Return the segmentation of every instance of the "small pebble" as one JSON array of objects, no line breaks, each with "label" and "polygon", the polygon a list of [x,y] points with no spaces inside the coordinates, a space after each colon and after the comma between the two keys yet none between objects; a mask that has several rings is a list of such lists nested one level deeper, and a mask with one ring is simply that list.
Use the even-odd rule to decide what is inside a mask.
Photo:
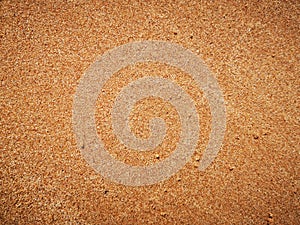
[{"label": "small pebble", "polygon": [[161,212],[161,214],[160,212],[161,216],[165,217],[166,215],[167,217],[167,213],[165,212]]},{"label": "small pebble", "polygon": [[271,213],[269,213],[267,220],[267,224],[270,225],[274,224],[273,214]]}]

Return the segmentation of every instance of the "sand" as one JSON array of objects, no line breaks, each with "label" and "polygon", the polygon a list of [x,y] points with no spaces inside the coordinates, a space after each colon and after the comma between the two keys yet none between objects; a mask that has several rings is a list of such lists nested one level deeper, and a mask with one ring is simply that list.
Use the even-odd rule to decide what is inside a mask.
[{"label": "sand", "polygon": [[[0,78],[0,167],[0,224],[300,224],[299,165],[300,134],[299,123],[299,74],[299,43],[300,5],[298,1],[143,1],[43,1],[0,1],[0,57],[1,61]],[[178,113],[171,104],[159,98],[150,97],[139,101],[130,115],[130,124],[136,137],[146,138],[150,136],[149,119],[158,116],[164,119],[168,128],[164,141],[152,151],[138,152],[123,145],[113,133],[110,110],[119,91],[131,82],[145,76],[159,77],[171,79],[182,87],[194,101],[199,118],[200,133],[196,149],[188,163],[173,176],[155,184],[143,186],[129,186],[114,182],[96,171],[89,165],[83,156],[74,132],[73,119],[73,102],[80,80],[92,64],[109,50],[127,43],[148,40],[166,41],[179,45],[191,51],[203,61],[217,80],[224,97],[226,109],[226,131],[222,147],[214,161],[203,171],[199,171],[198,167],[209,140],[212,119],[208,101],[189,73],[162,63],[141,63],[125,67],[113,75],[103,88],[97,102],[95,120],[97,132],[109,153],[119,161],[135,166],[149,166],[167,159],[172,153],[180,137],[181,125]]]}]

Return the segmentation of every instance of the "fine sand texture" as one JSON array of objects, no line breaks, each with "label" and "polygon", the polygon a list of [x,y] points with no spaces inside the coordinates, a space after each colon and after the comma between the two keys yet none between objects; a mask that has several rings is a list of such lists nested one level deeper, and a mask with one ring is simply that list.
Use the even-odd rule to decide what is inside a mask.
[{"label": "fine sand texture", "polygon": [[295,225],[300,224],[300,60],[300,4],[299,0],[285,1],[202,1],[186,0],[162,1],[158,0],[140,1],[78,1],[74,0],[54,1],[17,1],[1,0],[0,5],[0,224],[208,224],[244,224]]}]

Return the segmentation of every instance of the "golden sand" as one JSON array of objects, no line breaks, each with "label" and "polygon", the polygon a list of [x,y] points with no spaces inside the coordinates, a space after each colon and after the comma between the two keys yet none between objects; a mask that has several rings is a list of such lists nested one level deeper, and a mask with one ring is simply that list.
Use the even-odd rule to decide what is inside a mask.
[{"label": "golden sand", "polygon": [[[300,6],[299,1],[201,1],[47,1],[43,2],[2,0],[0,4],[0,55],[1,59],[0,82],[0,167],[0,224],[296,224],[300,223],[299,208],[299,108],[299,42]],[[157,115],[164,118],[169,127],[166,138],[160,147],[151,152],[137,153],[124,147],[113,137],[108,112],[111,101],[121,87],[142,76],[148,75],[170,78],[180,84],[192,98],[197,99],[196,108],[199,115],[201,132],[197,149],[189,163],[170,179],[150,186],[132,187],[114,183],[93,170],[83,158],[76,142],[72,121],[73,98],[80,79],[88,68],[97,58],[108,50],[126,43],[144,40],[160,40],[179,44],[202,58],[215,76],[223,92],[226,105],[227,126],[222,148],[214,162],[203,172],[198,171],[199,162],[209,139],[210,119],[209,108],[201,90],[196,89],[190,76],[177,69],[157,63],[146,63],[124,68],[114,75],[104,88],[105,96],[100,95],[97,104],[96,122],[99,135],[104,134],[103,138],[109,153],[119,160],[134,165],[149,165],[163,160],[171,154],[179,134],[180,125],[176,111],[172,106],[157,98],[148,98],[138,103],[131,115],[131,124],[136,135],[145,138],[149,134],[148,119]]]}]

